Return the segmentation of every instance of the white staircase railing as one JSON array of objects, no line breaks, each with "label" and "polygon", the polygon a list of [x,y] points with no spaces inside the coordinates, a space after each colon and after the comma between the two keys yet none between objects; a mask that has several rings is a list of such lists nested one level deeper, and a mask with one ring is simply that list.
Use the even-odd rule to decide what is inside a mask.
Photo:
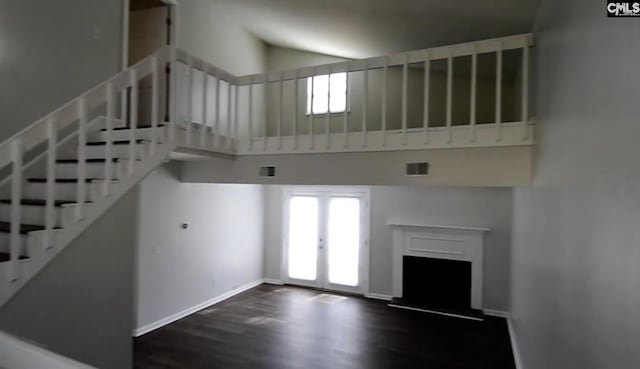
[{"label": "white staircase railing", "polygon": [[[216,118],[213,126],[205,119],[194,126],[193,109],[187,109],[188,120],[181,119],[185,112],[180,110],[178,73],[171,73],[170,81],[163,80],[165,67],[178,72],[184,59],[193,69],[198,68],[219,86],[225,83],[230,95],[235,79],[225,72],[174,48],[166,47],[92,89],[22,130],[0,144],[0,172],[7,175],[0,182],[0,306],[85,228],[148,172],[165,160],[171,151],[182,148],[230,153],[235,147],[231,129],[222,130],[221,110],[231,111],[231,99],[222,99],[218,93],[215,105]],[[202,109],[205,117],[211,104],[206,100],[207,89],[199,93],[204,97]],[[160,121],[162,116],[169,116],[169,121]],[[162,88],[164,83],[169,83],[170,89]],[[189,93],[189,104],[195,94]],[[230,116],[224,122],[229,128]],[[167,91],[170,96],[162,96]]]}]

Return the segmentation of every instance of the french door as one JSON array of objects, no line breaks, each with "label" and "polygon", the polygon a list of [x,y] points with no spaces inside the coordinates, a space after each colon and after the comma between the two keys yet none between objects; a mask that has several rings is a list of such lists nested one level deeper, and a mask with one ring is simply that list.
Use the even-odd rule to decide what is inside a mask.
[{"label": "french door", "polygon": [[293,284],[354,293],[365,293],[368,288],[368,223],[369,219],[368,208],[368,193],[353,191],[287,191],[285,195],[284,264],[285,282]]}]

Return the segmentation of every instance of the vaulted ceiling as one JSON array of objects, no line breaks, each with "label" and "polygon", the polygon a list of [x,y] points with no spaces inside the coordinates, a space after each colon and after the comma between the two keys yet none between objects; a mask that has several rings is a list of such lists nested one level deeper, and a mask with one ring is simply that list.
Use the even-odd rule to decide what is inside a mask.
[{"label": "vaulted ceiling", "polygon": [[402,51],[530,32],[539,0],[209,0],[214,1],[227,1],[242,15],[239,19],[247,29],[266,42],[270,44],[325,54],[351,58],[361,58]]}]

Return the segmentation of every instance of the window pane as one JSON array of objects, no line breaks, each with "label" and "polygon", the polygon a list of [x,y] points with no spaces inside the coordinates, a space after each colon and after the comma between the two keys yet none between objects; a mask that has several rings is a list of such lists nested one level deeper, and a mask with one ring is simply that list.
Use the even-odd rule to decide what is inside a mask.
[{"label": "window pane", "polygon": [[[346,100],[347,78],[346,73],[331,74],[329,87],[329,75],[321,75],[313,77],[313,114],[327,114],[328,104],[332,113],[336,113],[343,112],[346,108]],[[310,108],[312,95],[311,93],[312,83],[310,76],[307,81],[307,114],[311,112]],[[328,96],[329,88],[332,91],[330,97]]]},{"label": "window pane", "polygon": [[330,198],[329,211],[328,238],[329,283],[351,286],[357,286],[359,283],[359,262],[360,228],[360,199],[356,198],[338,197]]},{"label": "window pane", "polygon": [[340,73],[336,74],[331,74],[331,82],[330,86],[331,90],[330,103],[330,109],[332,113],[343,112],[346,108],[346,73]]},{"label": "window pane", "polygon": [[315,280],[317,275],[317,256],[318,234],[318,199],[314,197],[296,196],[290,198],[289,210],[288,251],[288,272],[290,278],[305,280]]}]

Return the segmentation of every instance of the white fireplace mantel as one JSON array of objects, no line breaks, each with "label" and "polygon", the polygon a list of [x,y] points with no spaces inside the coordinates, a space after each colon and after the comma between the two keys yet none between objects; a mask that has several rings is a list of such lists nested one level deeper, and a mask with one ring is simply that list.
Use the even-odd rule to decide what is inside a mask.
[{"label": "white fireplace mantel", "polygon": [[[396,222],[389,224],[393,231],[393,297],[403,297],[403,256],[410,256],[434,258],[467,261],[471,262],[472,273],[471,290],[471,307],[475,309],[482,309],[483,234],[491,228],[480,227],[432,225],[409,223],[400,223]],[[431,281],[424,281],[425,284]]]}]

